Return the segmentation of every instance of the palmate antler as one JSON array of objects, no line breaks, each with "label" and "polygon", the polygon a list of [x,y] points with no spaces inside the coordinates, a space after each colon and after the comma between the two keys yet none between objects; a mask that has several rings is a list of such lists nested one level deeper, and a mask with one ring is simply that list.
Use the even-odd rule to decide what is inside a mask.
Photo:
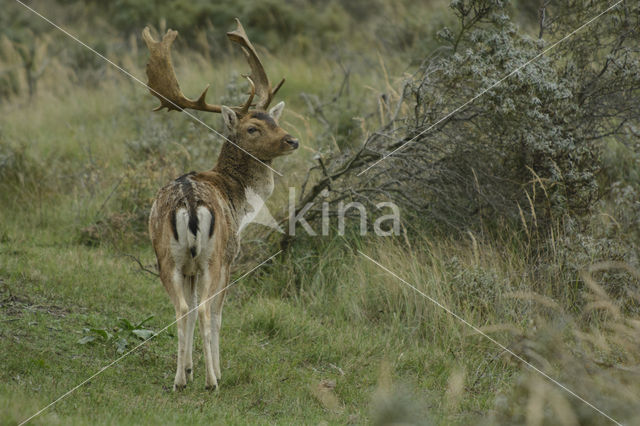
[{"label": "palmate antler", "polygon": [[236,17],[237,29],[227,33],[227,37],[232,41],[240,45],[247,59],[252,71],[249,79],[254,82],[258,99],[256,106],[259,109],[266,110],[274,96],[286,79],[283,78],[274,89],[272,89],[266,73],[254,48],[247,36],[243,27],[239,20]]},{"label": "palmate antler", "polygon": [[[150,52],[150,57],[146,67],[148,81],[147,85],[154,96],[158,97],[161,103],[154,111],[166,108],[170,111],[175,110],[192,109],[217,113],[221,113],[221,106],[207,103],[205,99],[209,86],[205,88],[197,100],[191,100],[182,93],[174,70],[171,58],[171,46],[179,32],[169,29],[159,42],[152,37],[149,29],[147,26],[143,31],[142,36]],[[239,20],[236,19],[237,27],[235,31],[226,33],[230,40],[240,45],[251,68],[251,75],[246,77],[250,84],[251,92],[246,102],[241,106],[231,107],[238,114],[243,115],[247,113],[252,105],[255,94],[259,95],[255,108],[265,110],[269,105],[274,96],[284,82],[284,78],[274,89],[272,89],[264,68],[244,30]]]}]

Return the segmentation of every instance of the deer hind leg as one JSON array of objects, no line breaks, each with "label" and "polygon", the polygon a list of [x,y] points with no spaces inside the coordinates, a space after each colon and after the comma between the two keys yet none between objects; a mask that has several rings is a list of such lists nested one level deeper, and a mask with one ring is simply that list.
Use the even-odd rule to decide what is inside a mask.
[{"label": "deer hind leg", "polygon": [[198,307],[198,317],[204,353],[206,375],[205,384],[205,388],[209,390],[217,389],[218,384],[213,364],[212,343],[212,323],[211,316],[212,296],[216,293],[212,292],[215,287],[214,282],[218,280],[210,272],[209,268],[205,268],[202,272],[198,283],[199,291],[201,297],[201,301]]},{"label": "deer hind leg", "polygon": [[187,350],[187,330],[188,314],[189,308],[185,296],[184,286],[186,280],[181,271],[175,269],[171,277],[171,285],[167,287],[170,296],[174,304],[176,316],[176,321],[178,336],[178,343],[177,366],[176,375],[174,381],[174,390],[183,390],[186,386],[186,380],[185,369]]},{"label": "deer hind leg", "polygon": [[184,289],[185,298],[188,304],[189,312],[187,316],[186,343],[186,352],[184,368],[186,377],[188,381],[193,381],[193,359],[192,355],[193,351],[193,341],[196,318],[197,318],[197,303],[196,280],[195,276],[186,277]]},{"label": "deer hind leg", "polygon": [[229,280],[229,267],[223,264],[220,268],[218,285],[216,291],[221,293],[213,297],[212,304],[212,351],[214,371],[218,380],[221,380],[220,358],[219,351],[219,339],[222,317],[222,308],[226,291],[224,290],[228,284]]}]

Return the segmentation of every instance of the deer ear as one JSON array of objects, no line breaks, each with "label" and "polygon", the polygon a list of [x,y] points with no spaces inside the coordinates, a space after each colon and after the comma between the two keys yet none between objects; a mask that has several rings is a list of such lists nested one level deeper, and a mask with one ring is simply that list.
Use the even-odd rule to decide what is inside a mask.
[{"label": "deer ear", "polygon": [[281,101],[276,105],[269,110],[269,115],[277,122],[279,119],[281,115],[285,105],[284,101]]},{"label": "deer ear", "polygon": [[228,107],[223,105],[221,108],[221,112],[226,128],[230,131],[234,131],[236,128],[238,120],[236,113],[232,109]]}]

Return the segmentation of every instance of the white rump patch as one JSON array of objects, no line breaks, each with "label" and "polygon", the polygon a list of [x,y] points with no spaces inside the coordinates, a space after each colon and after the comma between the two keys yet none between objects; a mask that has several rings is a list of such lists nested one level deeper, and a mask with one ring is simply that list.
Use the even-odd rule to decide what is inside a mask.
[{"label": "white rump patch", "polygon": [[198,226],[197,235],[192,234],[188,227],[189,221],[189,214],[187,208],[181,208],[176,211],[176,230],[178,237],[177,241],[172,238],[171,245],[171,250],[173,258],[177,268],[186,274],[191,275],[195,274],[197,268],[205,267],[213,251],[213,245],[209,236],[212,217],[211,212],[205,206],[201,206],[196,209],[196,214],[198,218]]},{"label": "white rump patch", "polygon": [[185,247],[189,245],[190,236],[192,241],[194,236],[190,235],[188,227],[189,220],[189,216],[188,212],[186,208],[180,208],[175,212],[176,218],[175,222],[176,226],[176,231],[178,238],[177,243],[181,246]]},{"label": "white rump patch", "polygon": [[189,240],[194,241],[195,237],[191,235],[188,229],[189,216],[186,208],[181,208],[176,211],[175,216],[176,232],[178,237],[177,241],[172,238],[171,243],[171,252],[177,269],[180,270],[190,261],[190,254],[189,250],[190,244]]},{"label": "white rump patch", "polygon": [[197,244],[196,251],[196,259],[199,259],[203,261],[205,266],[213,251],[213,243],[212,239],[215,234],[215,229],[209,238],[212,218],[212,215],[209,209],[204,206],[199,206],[196,211],[199,223],[198,234],[196,240]]}]

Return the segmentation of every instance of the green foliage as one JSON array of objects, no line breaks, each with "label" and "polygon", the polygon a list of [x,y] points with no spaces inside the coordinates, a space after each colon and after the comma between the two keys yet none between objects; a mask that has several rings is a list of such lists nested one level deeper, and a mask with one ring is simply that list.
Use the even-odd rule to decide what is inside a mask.
[{"label": "green foliage", "polygon": [[115,346],[117,354],[123,354],[126,350],[131,348],[131,339],[136,340],[146,340],[156,336],[153,331],[142,327],[155,316],[151,315],[135,325],[125,318],[118,318],[117,325],[110,329],[102,328],[83,328],[84,336],[77,341],[78,344],[83,345],[98,341],[108,345]]},{"label": "green foliage", "polygon": [[[579,214],[588,210],[598,195],[596,173],[600,167],[598,140],[606,135],[613,137],[625,134],[612,127],[629,119],[621,111],[636,93],[625,91],[625,84],[633,84],[631,76],[636,65],[628,63],[626,72],[630,79],[608,92],[614,97],[605,103],[612,114],[601,118],[596,113],[606,106],[585,93],[587,86],[607,86],[617,72],[595,75],[596,65],[613,59],[604,55],[626,56],[626,52],[604,49],[605,53],[593,49],[593,36],[577,36],[572,40],[571,53],[561,46],[557,48],[568,54],[560,61],[546,55],[536,58],[548,44],[522,34],[511,23],[497,2],[463,1],[451,3],[460,18],[460,28],[456,37],[449,31],[441,34],[452,47],[455,53],[426,66],[424,76],[413,89],[417,100],[415,122],[419,131],[422,123],[432,122],[438,115],[480,92],[489,91],[459,114],[457,120],[448,120],[438,133],[424,136],[417,143],[427,144],[447,153],[438,160],[447,166],[443,169],[446,184],[441,190],[453,196],[453,205],[449,197],[446,212],[461,211],[466,215],[481,208],[516,216],[516,199],[522,207],[528,204],[523,189],[531,180],[538,180],[544,187],[546,197],[535,201],[538,219],[568,212]],[[466,205],[460,203],[475,178],[485,201]],[[616,19],[620,12],[601,18],[615,27],[623,27],[628,24]],[[497,86],[492,86],[513,70],[537,58]],[[630,37],[620,39],[624,45],[632,44]],[[587,29],[591,34],[598,30]],[[618,106],[610,100],[617,99]]]},{"label": "green foliage", "polygon": [[[169,329],[43,413],[42,424],[374,423],[420,421],[449,424],[552,422],[599,424],[600,415],[549,383],[542,384],[528,368],[356,252],[360,248],[412,284],[621,421],[637,424],[638,384],[631,374],[638,364],[638,254],[640,206],[638,202],[637,45],[634,5],[625,4],[624,12],[616,11],[504,82],[419,139],[414,148],[363,179],[367,189],[379,190],[379,177],[407,178],[412,184],[382,195],[403,204],[403,235],[397,239],[361,239],[354,233],[326,238],[300,238],[273,261],[244,278],[227,293],[221,346],[223,371],[220,393],[205,393],[199,337],[196,332],[195,383],[180,395],[169,392],[177,342]],[[171,324],[176,314],[159,282],[122,253],[135,253],[145,267],[155,261],[146,236],[147,213],[157,188],[185,172],[211,168],[221,139],[180,113],[150,113],[155,102],[144,88],[129,84],[94,56],[49,32],[50,28],[9,7],[0,16],[7,37],[0,51],[0,90],[8,94],[0,107],[0,298],[0,423],[18,423],[152,335],[155,329],[126,319],[151,311],[159,324]],[[284,211],[287,185],[299,186],[313,165],[309,188],[324,172],[313,155],[345,157],[382,126],[386,146],[368,145],[369,153],[412,137],[599,12],[604,2],[571,2],[552,2],[542,42],[526,34],[538,35],[537,7],[530,2],[456,1],[448,10],[436,2],[338,1],[109,2],[66,0],[37,2],[63,26],[136,75],[143,76],[146,53],[136,38],[145,24],[182,31],[173,56],[184,91],[190,96],[212,81],[209,99],[234,104],[246,94],[246,82],[237,74],[225,85],[240,59],[220,57],[227,51],[223,33],[239,15],[276,76],[288,77],[280,96],[288,102],[283,121],[303,142],[298,153],[274,163],[286,176],[277,179],[272,212]],[[248,229],[235,278],[278,249],[276,234],[264,239],[253,226]],[[36,53],[36,72],[51,57],[29,102],[25,63],[16,46],[26,41],[26,54]],[[358,190],[355,177],[331,180],[331,192]],[[200,113],[206,123],[219,130],[217,121]],[[400,98],[397,118],[385,127]]]},{"label": "green foliage", "polygon": [[6,203],[12,200],[32,200],[47,193],[52,189],[46,178],[46,172],[41,163],[30,155],[24,145],[13,146],[12,144],[1,141],[2,136],[0,136],[0,199]]},{"label": "green foliage", "polygon": [[[359,145],[345,152],[333,152],[327,167],[333,176],[331,203],[346,198],[366,203],[374,199],[392,198],[403,205],[405,214],[429,229],[486,232],[523,224],[523,231],[531,240],[544,241],[557,221],[566,215],[577,220],[588,217],[597,199],[610,194],[608,183],[602,184],[603,152],[607,144],[635,150],[638,126],[637,99],[640,94],[640,60],[637,53],[640,33],[634,24],[640,17],[640,6],[624,4],[601,17],[596,23],[557,46],[551,43],[563,36],[558,31],[559,26],[569,31],[610,5],[605,1],[579,4],[582,21],[574,19],[573,7],[563,1],[550,8],[556,20],[545,29],[553,34],[547,38],[534,38],[513,23],[507,1],[455,0],[449,5],[459,20],[455,25],[438,32],[442,45],[433,55],[424,58],[417,72],[405,79],[403,86],[388,89],[379,105],[382,125],[368,132],[364,150]],[[350,132],[349,127],[337,126],[335,140]],[[321,177],[319,185],[328,185],[329,181]]]},{"label": "green foliage", "polygon": [[[337,40],[335,35],[346,33],[349,17],[347,13],[336,1],[318,3],[302,0],[291,1],[267,0],[257,2],[246,0],[226,0],[213,3],[205,0],[199,0],[186,2],[182,0],[160,0],[148,1],[118,0],[112,2],[96,3],[96,7],[101,9],[110,17],[109,21],[120,31],[126,33],[137,33],[146,25],[152,25],[161,29],[170,28],[178,30],[190,44],[194,45],[200,31],[205,30],[231,28],[235,17],[240,17],[245,26],[252,29],[252,39],[255,43],[266,45],[274,49],[291,39],[296,43],[312,44],[325,48]],[[207,34],[208,44],[214,49],[208,53],[219,54],[225,50],[221,46],[219,36]],[[307,32],[308,36],[295,40],[298,34]]]}]

